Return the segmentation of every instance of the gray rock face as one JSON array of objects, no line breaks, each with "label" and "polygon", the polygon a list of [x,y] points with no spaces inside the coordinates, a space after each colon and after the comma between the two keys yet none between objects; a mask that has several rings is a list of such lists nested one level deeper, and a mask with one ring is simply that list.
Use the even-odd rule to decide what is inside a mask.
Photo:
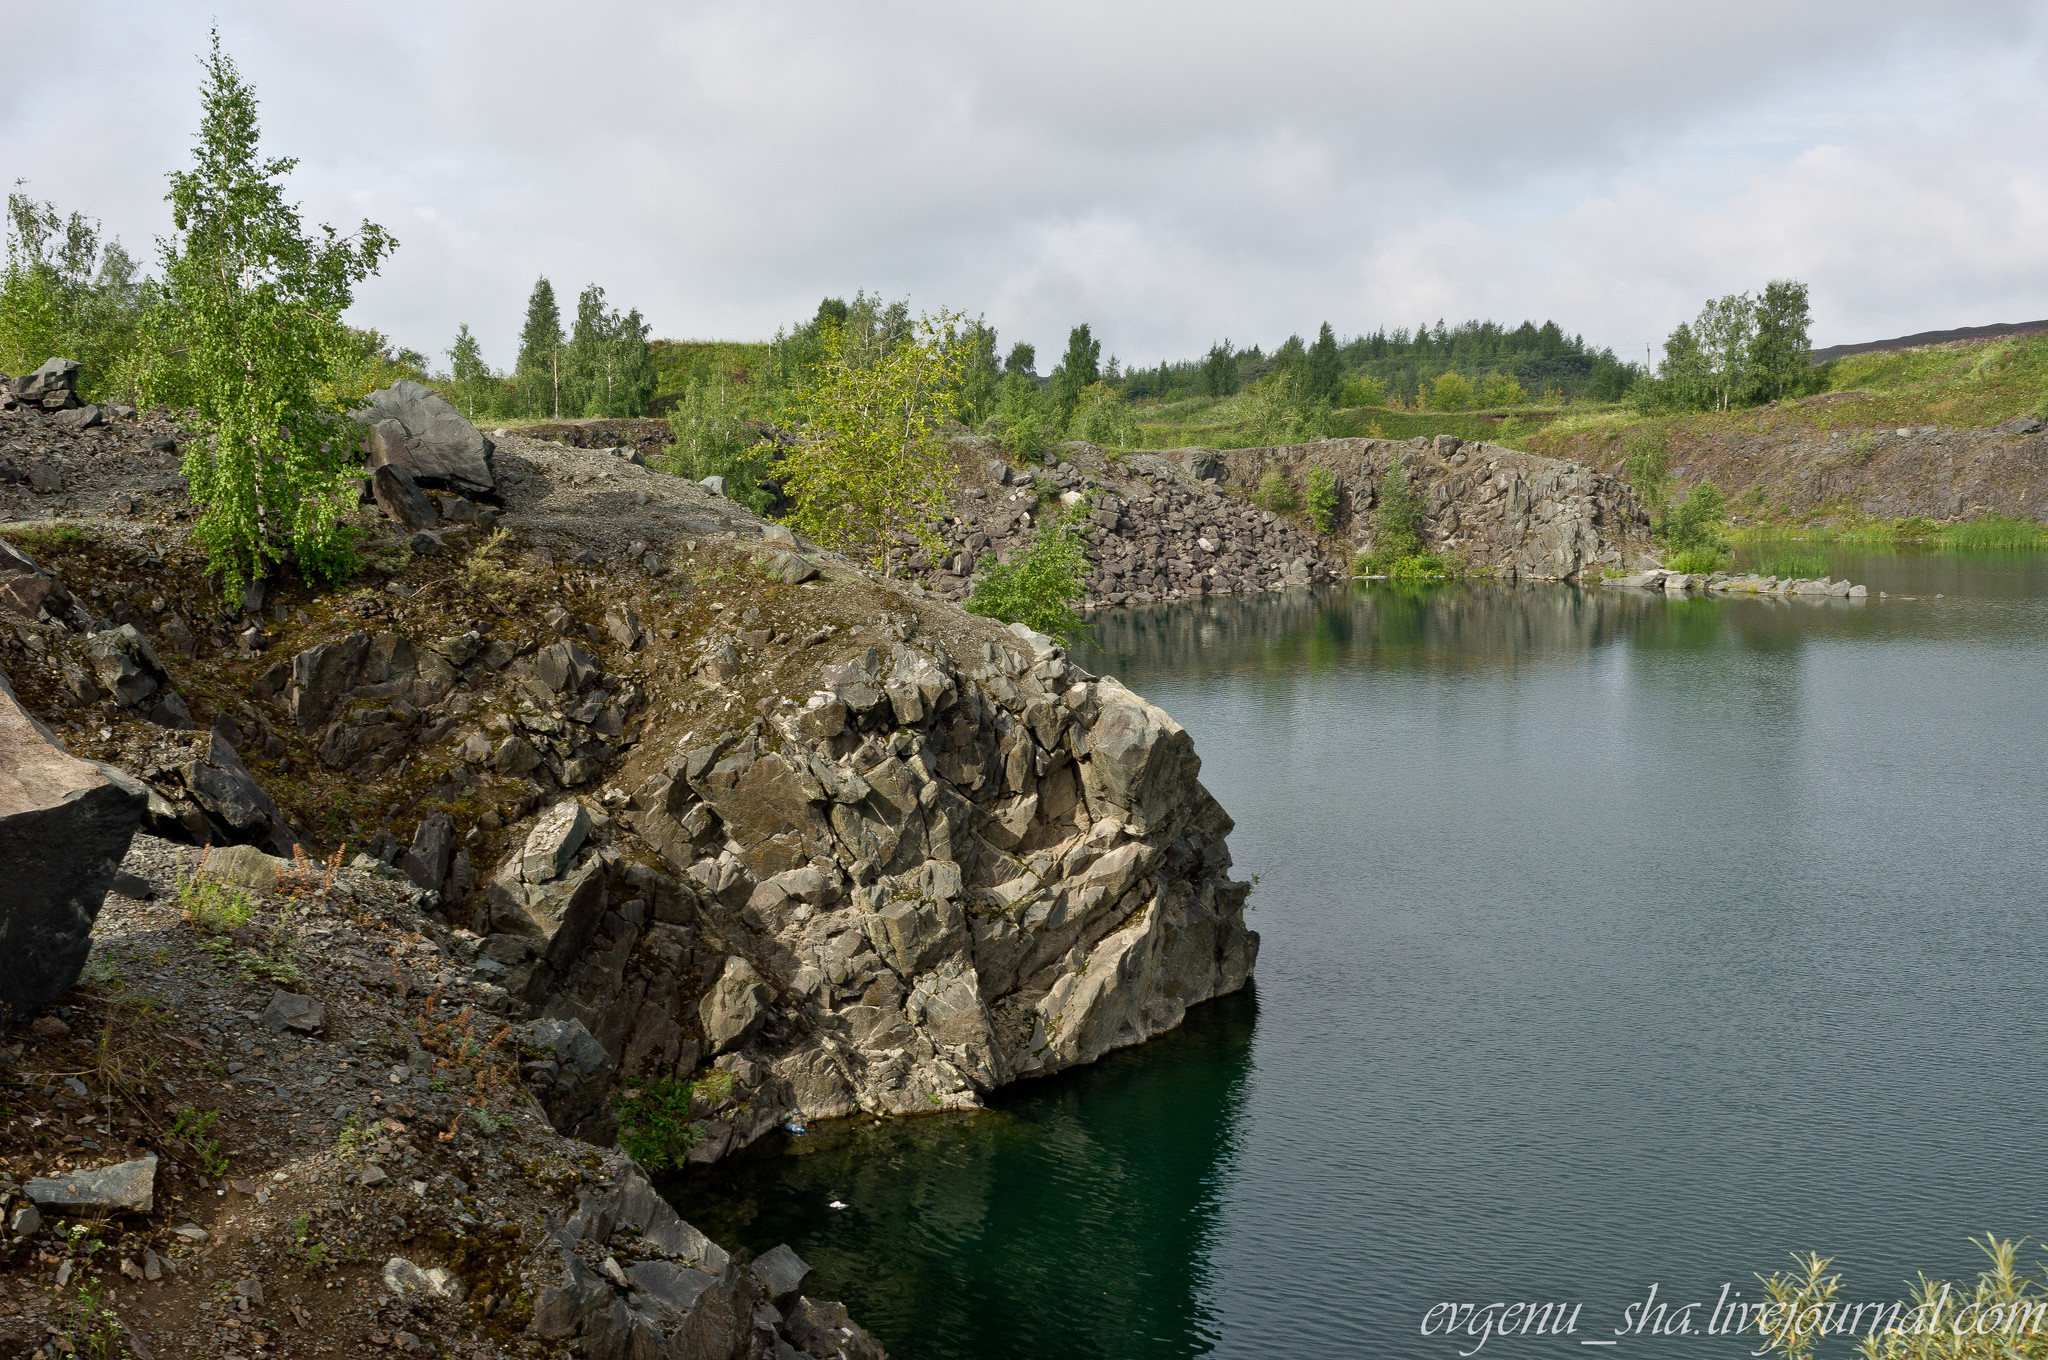
[{"label": "gray rock face", "polygon": [[491,492],[496,484],[489,460],[494,446],[441,395],[410,380],[400,380],[390,388],[370,393],[365,406],[352,414],[367,428],[367,463],[373,469],[389,465],[400,469],[416,482],[440,485],[463,491]]},{"label": "gray rock face", "polygon": [[19,705],[4,678],[0,676],[0,864],[6,865],[0,899],[0,1002],[12,1018],[35,1014],[71,987],[87,959],[93,923],[148,803],[147,789],[119,771],[71,756]]},{"label": "gray rock face", "polygon": [[53,579],[26,553],[0,540],[0,609],[26,619],[35,620],[46,601],[53,602],[64,594]]},{"label": "gray rock face", "polygon": [[594,1142],[608,1142],[617,1125],[608,1104],[615,1063],[580,1021],[546,1018],[531,1024],[527,1045],[544,1051],[546,1056],[525,1066],[522,1075],[558,1130]]},{"label": "gray rock face", "polygon": [[[501,864],[491,887],[491,926],[541,956],[530,964],[507,958],[521,996],[550,1015],[577,1019],[624,1071],[640,1079],[690,1078],[704,1056],[736,1079],[732,1108],[713,1111],[692,1161],[712,1160],[769,1132],[786,1113],[804,1119],[970,1107],[1001,1083],[1085,1062],[1178,1025],[1188,1006],[1243,986],[1256,957],[1257,936],[1243,927],[1244,885],[1229,881],[1228,819],[1203,788],[1189,735],[1156,705],[1074,667],[1048,638],[1008,632],[968,670],[931,642],[862,649],[821,667],[818,693],[768,708],[754,734],[671,754],[643,783],[566,879],[545,882],[576,814],[559,807],[536,826],[532,868],[524,844]],[[632,862],[625,828],[675,876]]]},{"label": "gray rock face", "polygon": [[744,959],[736,956],[728,959],[715,985],[701,1004],[700,1011],[704,1030],[714,1053],[731,1047],[747,1035],[766,1018],[772,995],[754,968]]},{"label": "gray rock face", "polygon": [[24,1195],[38,1205],[82,1212],[125,1213],[150,1213],[153,1208],[153,1187],[158,1158],[153,1153],[139,1159],[93,1170],[73,1172],[58,1178],[35,1178],[24,1185]]}]

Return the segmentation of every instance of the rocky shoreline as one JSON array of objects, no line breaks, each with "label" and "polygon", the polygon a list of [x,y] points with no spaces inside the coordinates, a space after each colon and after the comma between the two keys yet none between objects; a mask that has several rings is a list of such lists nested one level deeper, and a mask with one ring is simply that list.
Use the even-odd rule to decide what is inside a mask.
[{"label": "rocky shoreline", "polygon": [[1716,594],[1770,595],[1784,597],[1866,599],[1870,595],[1866,585],[1823,578],[1786,578],[1719,571],[1707,574],[1678,572],[1656,568],[1620,577],[1606,579],[1602,584],[1623,588],[1663,591],[1668,594],[1682,594],[1692,591]]}]

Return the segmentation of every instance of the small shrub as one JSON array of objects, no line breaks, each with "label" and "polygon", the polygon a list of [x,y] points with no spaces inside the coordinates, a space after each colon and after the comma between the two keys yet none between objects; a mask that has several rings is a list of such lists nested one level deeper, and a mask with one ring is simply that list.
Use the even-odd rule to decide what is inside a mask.
[{"label": "small shrub", "polygon": [[612,1106],[620,1122],[619,1144],[650,1173],[683,1167],[689,1149],[703,1138],[703,1128],[693,1120],[693,1110],[698,1103],[712,1109],[729,1097],[735,1083],[730,1073],[713,1071],[697,1083],[666,1079],[615,1093]]},{"label": "small shrub", "polygon": [[1306,505],[1311,520],[1318,533],[1330,533],[1335,526],[1338,503],[1335,476],[1329,468],[1318,465],[1311,467],[1306,474]]},{"label": "small shrub", "polygon": [[219,1177],[227,1171],[232,1153],[223,1149],[218,1140],[209,1136],[210,1130],[219,1117],[219,1111],[200,1111],[189,1105],[177,1109],[168,1137],[185,1145],[198,1165],[210,1176]]},{"label": "small shrub", "polygon": [[1509,407],[1524,404],[1528,397],[1514,374],[1498,372],[1485,377],[1481,389],[1481,404],[1486,407]]},{"label": "small shrub", "polygon": [[1667,434],[1661,427],[1651,426],[1630,430],[1623,441],[1627,450],[1624,473],[1641,505],[1654,516],[1662,517],[1668,497],[1670,461]]},{"label": "small shrub", "polygon": [[1472,405],[1474,396],[1473,386],[1469,379],[1454,371],[1448,371],[1438,377],[1428,389],[1428,405],[1434,410],[1451,411],[1467,409]]},{"label": "small shrub", "polygon": [[1089,561],[1073,512],[1041,523],[1020,555],[1012,562],[993,565],[980,575],[965,606],[970,613],[1008,623],[1020,622],[1047,636],[1067,642],[1082,626],[1082,619],[1073,606],[1085,590]]},{"label": "small shrub", "polygon": [[1255,503],[1262,508],[1278,514],[1291,514],[1297,509],[1293,490],[1281,468],[1273,464],[1263,473],[1253,498]]},{"label": "small shrub", "polygon": [[1726,512],[1726,497],[1712,481],[1702,481],[1694,486],[1683,501],[1671,512],[1661,527],[1664,539],[1670,548],[1678,552],[1712,549],[1717,555],[1725,557],[1729,547],[1718,534]]},{"label": "small shrub", "polygon": [[1388,400],[1385,385],[1380,379],[1370,376],[1361,376],[1346,383],[1339,394],[1338,405],[1346,407],[1385,407]]},{"label": "small shrub", "polygon": [[468,588],[491,599],[502,599],[512,582],[512,573],[503,558],[514,538],[508,529],[497,528],[464,558],[460,568],[460,577]]},{"label": "small shrub", "polygon": [[203,851],[196,867],[190,875],[181,875],[178,887],[178,901],[186,921],[205,934],[224,935],[248,923],[254,911],[254,899],[248,892],[201,876],[211,847]]}]

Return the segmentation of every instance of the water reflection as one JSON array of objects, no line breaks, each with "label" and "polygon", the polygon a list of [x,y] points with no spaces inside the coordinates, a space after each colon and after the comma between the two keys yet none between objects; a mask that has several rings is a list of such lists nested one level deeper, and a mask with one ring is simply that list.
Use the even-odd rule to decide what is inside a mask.
[{"label": "water reflection", "polygon": [[1207,1353],[1217,1333],[1208,1303],[1220,1188],[1232,1173],[1250,1065],[1256,1001],[1250,992],[1195,1008],[1180,1032],[1074,1073],[1011,1088],[990,1111],[827,1128],[663,1187],[687,1218],[712,1236],[760,1251],[786,1240],[817,1270],[809,1292],[843,1300],[900,1360],[1030,1355],[1179,1357]]}]

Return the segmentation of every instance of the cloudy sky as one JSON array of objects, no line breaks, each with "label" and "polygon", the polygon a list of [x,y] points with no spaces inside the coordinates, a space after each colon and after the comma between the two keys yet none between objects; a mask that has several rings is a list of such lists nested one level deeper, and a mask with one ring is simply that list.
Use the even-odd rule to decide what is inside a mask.
[{"label": "cloudy sky", "polygon": [[1194,355],[1218,337],[1269,345],[1327,319],[1343,334],[1428,320],[1549,318],[1630,356],[1709,297],[1789,274],[1811,283],[1820,345],[1940,327],[2048,318],[2048,0],[1787,0],[1381,3],[965,4],[385,3],[81,2],[67,8],[61,45],[16,53],[0,93],[0,171],[64,208],[83,208],[136,248],[168,229],[163,173],[188,158],[209,21],[262,97],[266,151],[300,158],[292,186],[313,221],[383,223],[403,244],[384,274],[362,289],[352,318],[436,355],[468,321],[496,366],[511,362],[527,290],[544,272],[566,296],[594,281],[669,337],[757,338],[856,287],[986,316],[1003,335],[1056,351],[1082,319],[1127,363]]}]

